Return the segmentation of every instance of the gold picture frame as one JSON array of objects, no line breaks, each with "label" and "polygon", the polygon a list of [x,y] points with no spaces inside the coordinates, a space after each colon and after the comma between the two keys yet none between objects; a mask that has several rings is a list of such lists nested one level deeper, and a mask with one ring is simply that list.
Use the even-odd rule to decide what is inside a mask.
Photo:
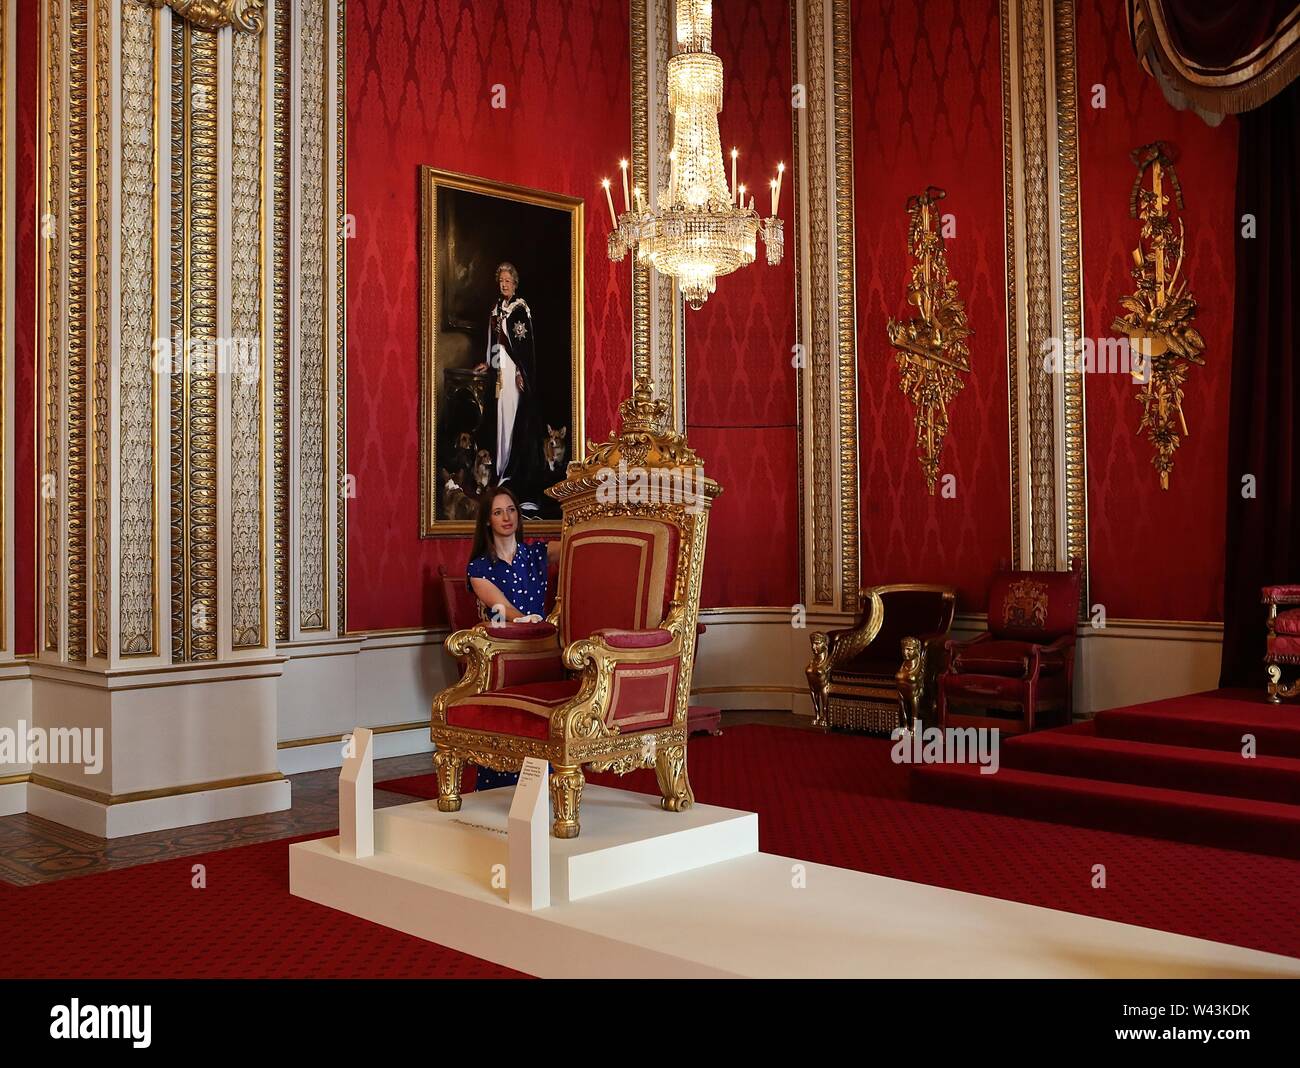
[{"label": "gold picture frame", "polygon": [[[474,456],[492,443],[480,440],[488,415],[494,370],[480,370],[486,356],[489,314],[494,305],[497,263],[515,263],[520,280],[517,292],[538,319],[537,337],[546,338],[567,294],[569,320],[567,338],[568,376],[542,375],[542,344],[536,345],[539,386],[531,415],[550,441],[537,441],[545,465],[561,446],[564,459],[542,476],[561,479],[569,461],[584,459],[584,200],[424,166],[420,170],[421,204],[420,266],[421,278],[420,537],[466,536],[473,533],[471,502],[476,510],[479,484],[460,486],[462,469],[469,483],[483,476],[480,467],[449,469],[453,456],[463,458],[463,449],[450,449],[448,441],[469,435]],[[559,534],[558,507],[543,493],[530,493],[541,508],[556,510],[555,518],[535,518],[528,526],[528,533]],[[567,395],[567,426],[555,426]],[[550,368],[557,364],[556,345],[548,343]],[[539,304],[534,309],[529,283],[536,287]]]}]

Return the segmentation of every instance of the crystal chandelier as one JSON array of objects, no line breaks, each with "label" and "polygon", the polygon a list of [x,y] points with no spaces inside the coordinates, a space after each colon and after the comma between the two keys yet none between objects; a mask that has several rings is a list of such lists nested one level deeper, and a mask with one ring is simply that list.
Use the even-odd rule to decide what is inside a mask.
[{"label": "crystal chandelier", "polygon": [[667,190],[660,191],[657,211],[650,208],[638,185],[629,193],[627,161],[621,160],[624,210],[616,216],[608,178],[602,181],[613,225],[607,241],[610,260],[620,262],[632,248],[638,259],[677,281],[679,290],[692,309],[699,309],[715,290],[717,279],[753,262],[760,229],[770,266],[780,263],[783,252],[783,224],[777,214],[784,163],[770,182],[771,216],[760,221],[753,197],[745,201],[745,186],[737,184],[737,150],[731,149],[731,189],[727,185],[718,125],[723,96],[723,69],[721,59],[711,51],[712,0],[678,0],[676,7],[677,53],[669,60],[667,73],[668,105],[672,119],[673,137]]}]

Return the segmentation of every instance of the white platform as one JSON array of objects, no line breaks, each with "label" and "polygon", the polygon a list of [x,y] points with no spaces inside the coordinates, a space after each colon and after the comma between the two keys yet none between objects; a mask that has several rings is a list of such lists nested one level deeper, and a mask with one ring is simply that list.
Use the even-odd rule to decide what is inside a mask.
[{"label": "white platform", "polygon": [[[554,903],[568,902],[758,852],[757,814],[697,804],[683,813],[664,813],[657,796],[587,785],[583,795],[580,837],[567,840],[551,839],[551,898]],[[460,813],[441,813],[433,800],[384,809],[375,814],[375,852],[392,854],[435,868],[471,875],[490,887],[495,865],[508,865],[507,826],[513,790],[509,787],[465,795]]]},{"label": "white platform", "polygon": [[[699,805],[688,813],[661,813],[654,805],[656,797],[588,787],[583,802],[581,837],[568,843],[553,840],[552,872],[567,867],[569,889],[586,895],[534,913],[510,906],[504,889],[493,889],[481,861],[487,855],[454,838],[470,827],[466,813],[477,810],[482,837],[498,837],[487,810],[507,811],[508,788],[480,795],[473,808],[467,794],[461,816],[467,827],[435,829],[437,820],[426,817],[431,802],[385,810],[376,814],[376,856],[358,860],[341,857],[336,837],[290,845],[290,889],[293,894],[539,977],[1300,977],[1300,960],[1114,922],[755,852],[604,892],[594,891],[582,869],[593,863],[597,872],[621,852],[636,863],[637,852],[619,843],[616,827],[643,816],[657,831],[641,848],[652,857],[681,833],[673,825],[708,813],[729,813],[722,825],[746,815]],[[439,859],[421,836],[421,827],[451,849],[452,863]],[[420,846],[410,853],[393,852],[381,840],[404,850],[415,837]]]}]

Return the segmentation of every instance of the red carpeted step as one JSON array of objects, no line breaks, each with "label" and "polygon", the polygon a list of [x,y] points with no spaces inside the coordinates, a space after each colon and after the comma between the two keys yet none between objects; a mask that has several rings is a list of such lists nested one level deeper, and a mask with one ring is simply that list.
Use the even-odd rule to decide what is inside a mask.
[{"label": "red carpeted step", "polygon": [[1178,840],[1287,857],[1300,857],[1300,806],[1123,783],[1078,778],[1004,767],[994,774],[981,774],[977,764],[935,764],[913,766],[911,779],[912,795],[917,800],[1047,821]]},{"label": "red carpeted step", "polygon": [[1300,706],[1293,704],[1271,705],[1261,695],[1248,691],[1220,690],[1098,712],[1093,721],[1098,736],[1173,745],[1241,752],[1245,734],[1254,735],[1257,756],[1300,758]]},{"label": "red carpeted step", "polygon": [[1084,726],[1018,736],[1001,746],[1001,767],[1076,777],[1300,805],[1300,759],[1265,756],[1247,759],[1237,750],[1228,751],[1161,744],[1098,736]]}]

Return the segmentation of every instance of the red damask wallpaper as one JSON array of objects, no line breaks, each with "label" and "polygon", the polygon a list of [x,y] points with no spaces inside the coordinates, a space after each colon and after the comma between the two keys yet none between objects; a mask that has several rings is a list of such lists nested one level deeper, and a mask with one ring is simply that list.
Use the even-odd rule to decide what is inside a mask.
[{"label": "red damask wallpaper", "polygon": [[[712,510],[702,597],[703,606],[793,605],[799,599],[797,373],[790,360],[795,339],[793,252],[793,174],[786,173],[778,211],[786,221],[786,254],[780,266],[768,267],[761,242],[756,263],[718,281],[718,290],[699,311],[686,310],[687,423],[690,440],[705,460],[706,471],[725,488]],[[713,49],[723,60],[726,79],[720,129],[729,173],[731,147],[740,149],[739,180],[749,188],[763,217],[771,210],[767,182],[782,160],[790,169],[792,158],[790,12],[788,0],[758,0],[752,3],[719,5],[715,16]]]},{"label": "red damask wallpaper", "polygon": [[[860,468],[863,585],[913,580],[956,584],[962,609],[983,610],[991,572],[1011,554],[1010,534],[1000,38],[997,5],[984,0],[954,0],[918,5],[906,0],[854,4],[852,31]],[[942,454],[941,475],[955,475],[955,497],[929,496],[915,449],[911,406],[899,390],[897,368],[885,331],[889,317],[903,318],[910,260],[906,250],[906,200],[931,184],[948,191],[941,209],[955,217],[956,234],[947,239],[948,263],[970,315],[972,372],[950,411],[950,431]]]},{"label": "red damask wallpaper", "polygon": [[[469,541],[418,538],[420,299],[418,166],[424,164],[586,198],[586,416],[588,437],[604,437],[630,387],[630,266],[609,264],[604,247],[608,220],[598,183],[630,149],[630,94],[628,5],[607,0],[448,0],[434,4],[394,0],[351,0],[347,6],[348,209],[356,218],[357,234],[348,251],[348,465],[358,484],[348,515],[349,629],[358,630],[427,626],[445,619],[437,590],[437,566],[464,567]],[[496,85],[505,89],[506,108],[491,106]]]},{"label": "red damask wallpaper", "polygon": [[[1237,157],[1237,122],[1230,117],[1213,130],[1192,112],[1177,112],[1166,102],[1156,82],[1139,69],[1129,44],[1123,6],[1104,0],[1082,0],[1078,12],[1078,74],[1085,335],[1109,337],[1121,294],[1131,293],[1130,258],[1139,223],[1128,217],[1128,200],[1136,169],[1127,156],[1131,149],[1160,139],[1174,147],[1186,204],[1187,258],[1183,271],[1201,308],[1195,324],[1206,340],[1205,366],[1192,369],[1183,402],[1190,433],[1177,451],[1169,491],[1161,491],[1146,437],[1135,434],[1141,412],[1136,388],[1125,374],[1092,374],[1086,382],[1089,527],[1092,602],[1105,605],[1108,617],[1219,621],[1222,617],[1227,429],[1234,292],[1234,194]],[[1105,107],[1094,107],[1103,88]]]}]

